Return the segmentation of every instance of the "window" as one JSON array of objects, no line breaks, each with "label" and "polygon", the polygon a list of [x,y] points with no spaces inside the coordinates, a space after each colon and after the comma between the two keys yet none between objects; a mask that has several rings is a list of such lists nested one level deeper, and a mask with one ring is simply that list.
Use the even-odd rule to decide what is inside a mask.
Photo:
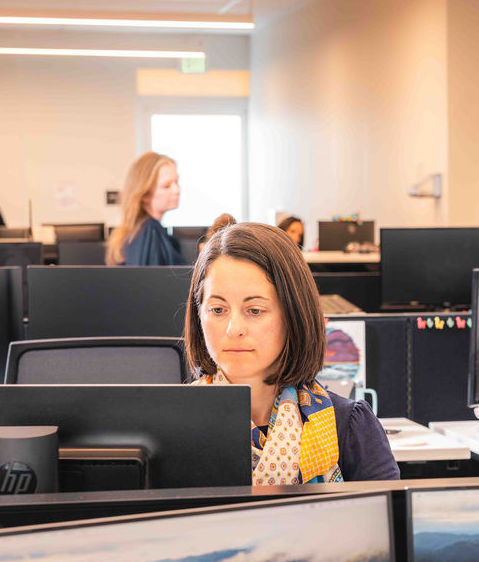
[{"label": "window", "polygon": [[192,114],[156,113],[151,115],[151,146],[153,151],[166,154],[176,160],[180,177],[181,196],[178,209],[166,213],[163,222],[165,226],[174,225],[178,226],[211,225],[216,217],[225,212],[232,214],[237,220],[244,220],[246,213],[244,134],[244,117],[237,114]]}]

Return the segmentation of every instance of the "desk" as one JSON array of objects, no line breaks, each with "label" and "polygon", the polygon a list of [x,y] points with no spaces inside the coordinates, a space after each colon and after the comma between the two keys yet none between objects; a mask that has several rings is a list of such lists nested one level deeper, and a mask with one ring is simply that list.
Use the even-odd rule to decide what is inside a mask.
[{"label": "desk", "polygon": [[303,252],[303,255],[307,263],[340,264],[351,264],[355,263],[368,264],[378,264],[380,261],[380,252],[364,253],[348,253],[340,251],[317,251],[315,252]]},{"label": "desk", "polygon": [[471,458],[470,448],[456,439],[443,435],[426,427],[416,423],[406,418],[382,418],[380,421],[386,430],[400,429],[400,433],[388,435],[389,442],[394,456],[397,462],[449,461],[450,460],[462,460]]},{"label": "desk", "polygon": [[468,447],[474,455],[479,455],[479,420],[473,421],[461,421],[439,422],[430,422],[429,427],[435,431],[449,438],[455,439],[455,440]]}]

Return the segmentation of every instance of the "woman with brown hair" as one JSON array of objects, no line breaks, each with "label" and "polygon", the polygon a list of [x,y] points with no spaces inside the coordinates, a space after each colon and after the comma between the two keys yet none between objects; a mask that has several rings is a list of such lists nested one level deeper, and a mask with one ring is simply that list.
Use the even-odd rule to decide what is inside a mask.
[{"label": "woman with brown hair", "polygon": [[315,377],[322,367],[325,347],[325,327],[315,283],[298,247],[284,232],[275,227],[252,223],[243,223],[226,227],[215,234],[205,246],[196,263],[188,300],[185,327],[185,342],[189,364],[198,380],[194,384],[247,384],[251,386],[252,467],[254,484],[262,485],[351,480],[396,479],[400,475],[383,428],[365,401],[355,402],[325,391]]},{"label": "woman with brown hair", "polygon": [[288,216],[279,222],[277,226],[282,230],[286,232],[301,249],[304,245],[304,227],[303,223],[301,219],[295,216]]},{"label": "woman with brown hair", "polygon": [[123,216],[121,225],[113,231],[107,244],[106,261],[107,265],[184,265],[185,261],[179,250],[177,242],[169,236],[160,222],[165,212],[177,208],[180,194],[176,164],[169,157],[148,151],[135,161],[129,169],[122,194]]}]

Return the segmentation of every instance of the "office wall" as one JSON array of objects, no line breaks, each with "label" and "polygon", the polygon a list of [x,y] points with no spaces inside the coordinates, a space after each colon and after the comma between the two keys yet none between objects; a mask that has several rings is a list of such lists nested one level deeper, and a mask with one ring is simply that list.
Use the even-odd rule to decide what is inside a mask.
[{"label": "office wall", "polygon": [[[0,206],[9,225],[26,225],[28,220],[27,201],[32,198],[34,223],[98,221],[117,223],[118,207],[106,207],[105,190],[121,188],[126,169],[136,156],[138,99],[136,91],[136,72],[138,68],[179,68],[179,61],[99,58],[0,56],[0,63]],[[83,32],[67,31],[33,31],[25,32],[1,31],[0,46],[95,48],[113,48],[206,50],[209,69],[249,69],[249,38],[245,36],[156,34],[151,33]]]},{"label": "office wall", "polygon": [[[382,225],[427,225],[446,224],[448,219],[447,150],[446,0],[334,0],[316,0],[304,4],[298,11],[270,23],[253,35],[251,42],[250,155],[250,207],[253,220],[268,220],[271,209],[289,210],[305,218],[308,223],[307,246],[314,242],[317,219],[359,211],[364,218],[374,218]],[[439,200],[412,198],[407,195],[408,188],[433,173],[443,173],[444,196]]]},{"label": "office wall", "polygon": [[448,84],[449,106],[448,116],[449,126],[450,213],[450,221],[452,225],[479,225],[479,106],[478,101],[479,95],[479,2],[475,0],[448,0]]}]

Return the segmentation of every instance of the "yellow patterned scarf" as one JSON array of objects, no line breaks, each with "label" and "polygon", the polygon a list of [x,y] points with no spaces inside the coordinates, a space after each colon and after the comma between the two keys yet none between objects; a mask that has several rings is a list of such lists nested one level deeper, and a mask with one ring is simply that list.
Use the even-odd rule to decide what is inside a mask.
[{"label": "yellow patterned scarf", "polygon": [[[340,481],[344,481],[338,464],[339,452],[334,408],[327,391],[315,380],[310,386],[302,385],[297,388],[291,386],[284,389],[274,402],[266,435],[251,421],[252,439],[252,466],[253,485],[278,485]],[[205,375],[193,384],[229,384],[228,379],[219,371],[216,375]]]}]

